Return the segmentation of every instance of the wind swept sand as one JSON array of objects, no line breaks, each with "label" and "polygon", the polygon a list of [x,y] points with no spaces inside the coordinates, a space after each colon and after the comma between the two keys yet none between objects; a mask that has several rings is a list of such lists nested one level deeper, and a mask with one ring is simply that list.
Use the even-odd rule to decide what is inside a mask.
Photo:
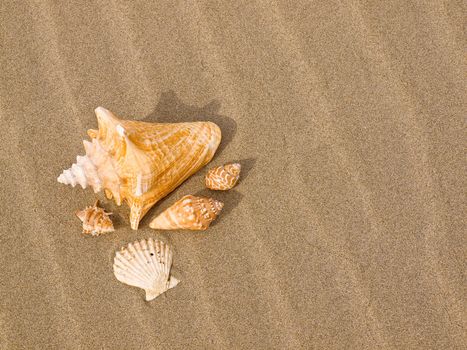
[{"label": "wind swept sand", "polygon": [[[0,237],[0,349],[466,349],[465,274],[466,265],[465,179],[465,8],[460,1],[199,1],[142,1],[137,4],[130,1],[62,2],[32,1],[2,1],[0,8],[0,127],[1,204]],[[98,196],[105,209],[117,213],[116,232],[97,238],[84,237],[75,211],[95,202],[93,191],[61,185],[55,178],[82,153],[87,129],[97,127],[93,109],[102,105],[123,118],[164,122],[208,120],[218,123],[224,133],[221,148],[208,167],[235,161],[242,163],[242,179],[233,190],[217,194],[204,189],[205,167],[149,212],[136,233],[129,228],[128,210]],[[149,237],[160,238],[174,247],[174,273],[182,282],[152,302],[144,302],[144,291],[119,283],[111,273],[114,251],[133,240]],[[148,221],[184,194],[212,195],[226,204],[223,212],[207,232],[163,232],[149,229]]]}]

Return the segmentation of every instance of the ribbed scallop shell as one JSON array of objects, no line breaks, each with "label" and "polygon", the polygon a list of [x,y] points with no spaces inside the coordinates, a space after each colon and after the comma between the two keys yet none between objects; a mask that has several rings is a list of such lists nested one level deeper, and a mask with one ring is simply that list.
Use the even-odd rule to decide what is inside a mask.
[{"label": "ribbed scallop shell", "polygon": [[211,160],[221,140],[221,132],[216,124],[209,122],[176,123],[172,124],[121,120],[102,107],[98,107],[95,111],[97,115],[99,130],[88,129],[88,134],[93,141],[83,141],[86,155],[77,157],[77,162],[58,177],[59,182],[72,185],[80,184],[84,188],[91,186],[96,193],[104,188],[107,198],[113,198],[118,206],[125,200],[130,207],[130,221],[132,229],[137,229],[141,219],[154,204],[172,191],[190,176]]},{"label": "ribbed scallop shell", "polygon": [[191,196],[193,195],[187,195],[180,199],[150,222],[150,227],[154,229],[167,230],[185,229],[192,230],[206,230],[210,224],[219,214],[222,209],[224,204],[217,200],[210,198]]},{"label": "ribbed scallop shell", "polygon": [[113,224],[109,216],[112,213],[106,213],[103,208],[98,207],[98,201],[96,201],[94,205],[86,207],[85,209],[77,212],[76,214],[83,224],[83,234],[90,234],[93,236],[97,236],[114,231]]},{"label": "ribbed scallop shell", "polygon": [[169,245],[161,241],[150,238],[146,240],[144,239],[129,244],[116,253],[113,266],[114,275],[119,281],[128,285],[138,287],[144,289],[146,293],[145,298],[148,301],[152,300],[169,289],[175,287],[179,282],[176,278],[170,275],[173,254]]},{"label": "ribbed scallop shell", "polygon": [[215,167],[209,170],[205,177],[205,183],[207,188],[214,190],[229,190],[235,186],[240,176],[241,166],[239,163],[234,163],[221,166]]}]

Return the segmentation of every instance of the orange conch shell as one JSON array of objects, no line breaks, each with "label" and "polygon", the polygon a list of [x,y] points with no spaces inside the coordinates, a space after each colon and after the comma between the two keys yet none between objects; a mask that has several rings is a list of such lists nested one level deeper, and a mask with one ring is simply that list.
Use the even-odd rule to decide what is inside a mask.
[{"label": "orange conch shell", "polygon": [[210,198],[191,196],[193,195],[187,195],[180,199],[154,219],[151,222],[149,226],[154,229],[167,230],[185,229],[192,230],[206,230],[212,221],[216,219],[222,209],[224,204],[217,200]]},{"label": "orange conch shell", "polygon": [[96,193],[104,188],[106,196],[114,199],[119,206],[125,200],[131,209],[130,216],[131,227],[136,230],[141,219],[154,204],[172,191],[190,176],[211,160],[221,140],[221,132],[218,126],[211,122],[167,123],[150,123],[138,121],[121,120],[104,108],[98,107],[95,111],[97,115],[99,130],[87,130],[92,141],[83,141],[86,155],[77,157],[77,162],[58,177],[59,182],[72,185],[80,184],[84,188],[90,185]]},{"label": "orange conch shell", "polygon": [[239,178],[241,169],[241,165],[238,163],[234,163],[221,166],[215,167],[209,170],[205,177],[205,183],[207,188],[214,190],[229,190],[235,186]]},{"label": "orange conch shell", "polygon": [[76,214],[78,218],[82,221],[83,225],[83,233],[87,234],[91,234],[93,236],[97,236],[114,231],[113,224],[109,216],[113,213],[106,213],[103,208],[98,207],[98,200],[96,200],[95,205],[87,207],[83,210],[77,212]]}]

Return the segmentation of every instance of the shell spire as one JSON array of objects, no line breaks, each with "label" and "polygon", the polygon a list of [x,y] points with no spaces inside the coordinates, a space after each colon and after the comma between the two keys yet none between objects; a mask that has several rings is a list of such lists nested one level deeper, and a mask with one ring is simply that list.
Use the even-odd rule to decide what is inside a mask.
[{"label": "shell spire", "polygon": [[129,206],[131,228],[137,229],[140,221],[150,208],[211,160],[221,141],[221,132],[218,126],[211,122],[167,123],[150,123],[138,121],[122,120],[104,108],[98,107],[95,111],[98,121],[98,130],[92,129],[87,131],[92,140],[83,142],[86,155],[77,157],[77,162],[58,177],[58,182],[74,186],[78,184],[84,188],[90,187],[96,192],[104,190],[108,199],[112,198],[119,206],[124,200]]},{"label": "shell spire", "polygon": [[205,230],[209,227],[210,223],[216,219],[224,205],[222,202],[211,198],[199,197],[188,195],[183,197],[150,222],[150,227],[154,229],[167,230],[185,229],[190,230]]},{"label": "shell spire", "polygon": [[97,173],[97,170],[92,161],[86,156],[77,156],[76,163],[72,165],[72,167],[64,171],[57,179],[58,182],[71,185],[74,187],[78,184],[84,189],[88,187],[88,186],[92,187],[95,193],[100,191],[101,187],[101,181]]}]

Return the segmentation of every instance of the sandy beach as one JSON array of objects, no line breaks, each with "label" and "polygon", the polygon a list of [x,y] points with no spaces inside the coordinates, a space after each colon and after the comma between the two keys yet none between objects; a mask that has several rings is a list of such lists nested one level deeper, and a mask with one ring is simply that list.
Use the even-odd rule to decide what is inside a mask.
[{"label": "sandy beach", "polygon": [[[87,3],[32,1],[2,1],[0,8],[0,169],[0,349],[465,349],[467,345],[466,289],[465,120],[465,5],[460,1],[262,1],[95,1]],[[128,207],[106,199],[103,194],[59,184],[56,177],[82,154],[86,130],[98,127],[94,110],[99,105],[126,119],[154,122],[213,121],[222,129],[223,141],[212,161],[149,211],[136,231],[130,230]],[[135,239],[155,237],[174,246],[173,273],[181,283],[150,303],[144,300],[144,291],[118,282],[111,271],[115,251]],[[185,194],[203,194],[225,202],[224,211],[206,232],[159,231],[149,228],[149,221]],[[76,212],[98,199],[113,214],[116,232],[96,238],[83,236]],[[240,183],[228,192],[213,192],[204,188],[203,176],[210,167],[236,161],[243,165]]]}]

